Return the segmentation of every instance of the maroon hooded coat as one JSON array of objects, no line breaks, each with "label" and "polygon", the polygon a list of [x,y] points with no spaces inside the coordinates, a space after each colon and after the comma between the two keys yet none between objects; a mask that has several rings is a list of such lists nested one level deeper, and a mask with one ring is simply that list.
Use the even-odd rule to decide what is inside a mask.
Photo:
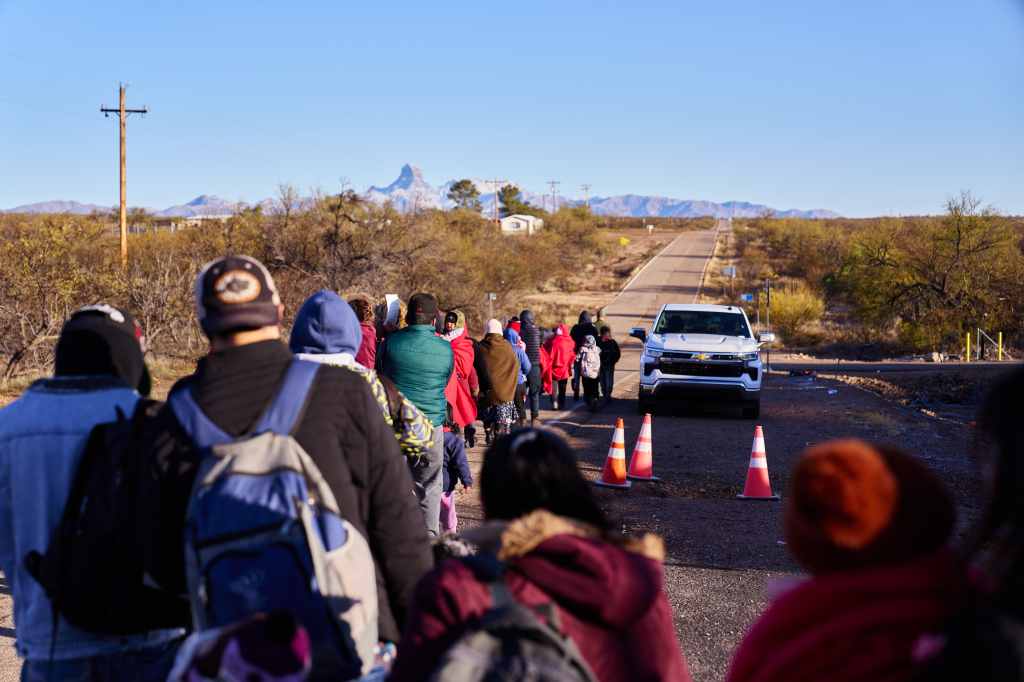
[{"label": "maroon hooded coat", "polygon": [[[502,528],[500,558],[510,567],[506,579],[513,594],[525,605],[556,604],[564,632],[572,638],[600,682],[690,681],[689,673],[675,635],[671,610],[663,588],[663,544],[653,535],[626,545],[614,545],[598,538],[594,529],[539,510]],[[411,615],[390,681],[421,680],[435,668],[440,657],[465,631],[467,626],[492,606],[488,587],[477,579],[469,567],[456,560],[445,561],[418,584]]]}]

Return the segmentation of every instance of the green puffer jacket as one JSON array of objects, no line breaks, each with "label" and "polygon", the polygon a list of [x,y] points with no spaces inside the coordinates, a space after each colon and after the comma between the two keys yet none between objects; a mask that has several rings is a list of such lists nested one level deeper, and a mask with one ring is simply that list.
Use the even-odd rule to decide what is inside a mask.
[{"label": "green puffer jacket", "polygon": [[425,414],[436,428],[442,426],[446,416],[446,405],[445,390],[455,364],[450,343],[436,335],[434,327],[430,325],[412,325],[389,335],[381,349],[379,364],[382,373],[393,381],[402,394]]}]

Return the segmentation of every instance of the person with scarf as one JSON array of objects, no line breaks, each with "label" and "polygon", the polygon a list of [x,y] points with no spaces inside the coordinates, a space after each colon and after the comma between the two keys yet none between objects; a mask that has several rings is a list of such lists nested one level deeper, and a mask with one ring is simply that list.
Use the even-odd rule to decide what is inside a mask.
[{"label": "person with scarf", "polygon": [[517,381],[516,392],[514,401],[517,413],[517,423],[520,428],[525,426],[526,414],[526,398],[528,387],[528,376],[531,369],[531,364],[526,354],[525,345],[516,330],[509,326],[504,330],[504,337],[513,348],[519,361],[520,371]]},{"label": "person with scarf", "polygon": [[554,410],[564,409],[565,405],[567,385],[572,375],[576,354],[574,341],[571,337],[567,325],[561,324],[556,329],[554,335],[545,342],[543,348],[549,359],[549,369],[546,381],[545,390],[551,396]]},{"label": "person with scarf", "polygon": [[475,443],[475,429],[473,425],[478,416],[476,398],[479,392],[479,381],[474,367],[475,353],[473,342],[467,333],[465,316],[462,311],[454,310],[445,313],[443,338],[451,343],[454,359],[454,365],[452,374],[445,391],[447,401],[451,407],[451,423],[464,433],[466,444],[472,448]]},{"label": "person with scarf", "polygon": [[749,631],[733,659],[726,682],[808,682],[821,679],[832,682],[909,681],[919,679],[921,650],[929,648],[929,634],[937,629],[964,603],[968,593],[967,571],[947,545],[955,523],[955,507],[944,485],[917,459],[898,450],[847,439],[814,446],[802,456],[793,470],[782,516],[787,548],[811,576],[785,587]]},{"label": "person with scarf", "polygon": [[485,335],[478,345],[477,349],[489,383],[487,393],[483,396],[482,403],[486,411],[484,419],[488,445],[495,434],[508,433],[517,416],[514,400],[519,376],[521,371],[516,352],[503,336],[500,321],[492,319],[487,322]]}]

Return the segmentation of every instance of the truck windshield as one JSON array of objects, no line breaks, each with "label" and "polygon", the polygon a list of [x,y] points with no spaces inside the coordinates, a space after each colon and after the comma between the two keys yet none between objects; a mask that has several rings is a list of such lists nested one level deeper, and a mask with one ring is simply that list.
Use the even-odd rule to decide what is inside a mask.
[{"label": "truck windshield", "polygon": [[655,334],[702,334],[719,335],[750,338],[749,328],[742,314],[725,312],[680,310],[676,311],[669,310],[662,313],[654,329]]}]

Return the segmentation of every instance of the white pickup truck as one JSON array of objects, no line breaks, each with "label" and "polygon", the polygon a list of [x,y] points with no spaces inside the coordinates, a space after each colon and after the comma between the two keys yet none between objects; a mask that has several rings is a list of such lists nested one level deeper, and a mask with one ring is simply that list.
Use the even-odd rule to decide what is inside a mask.
[{"label": "white pickup truck", "polygon": [[759,352],[761,344],[773,342],[774,334],[764,333],[756,340],[743,309],[733,306],[690,304],[670,304],[662,307],[650,331],[642,327],[633,327],[629,334],[645,343],[640,362],[639,412],[647,412],[658,400],[687,399],[732,401],[741,404],[744,418],[757,418],[760,414],[760,400],[763,370]]}]

